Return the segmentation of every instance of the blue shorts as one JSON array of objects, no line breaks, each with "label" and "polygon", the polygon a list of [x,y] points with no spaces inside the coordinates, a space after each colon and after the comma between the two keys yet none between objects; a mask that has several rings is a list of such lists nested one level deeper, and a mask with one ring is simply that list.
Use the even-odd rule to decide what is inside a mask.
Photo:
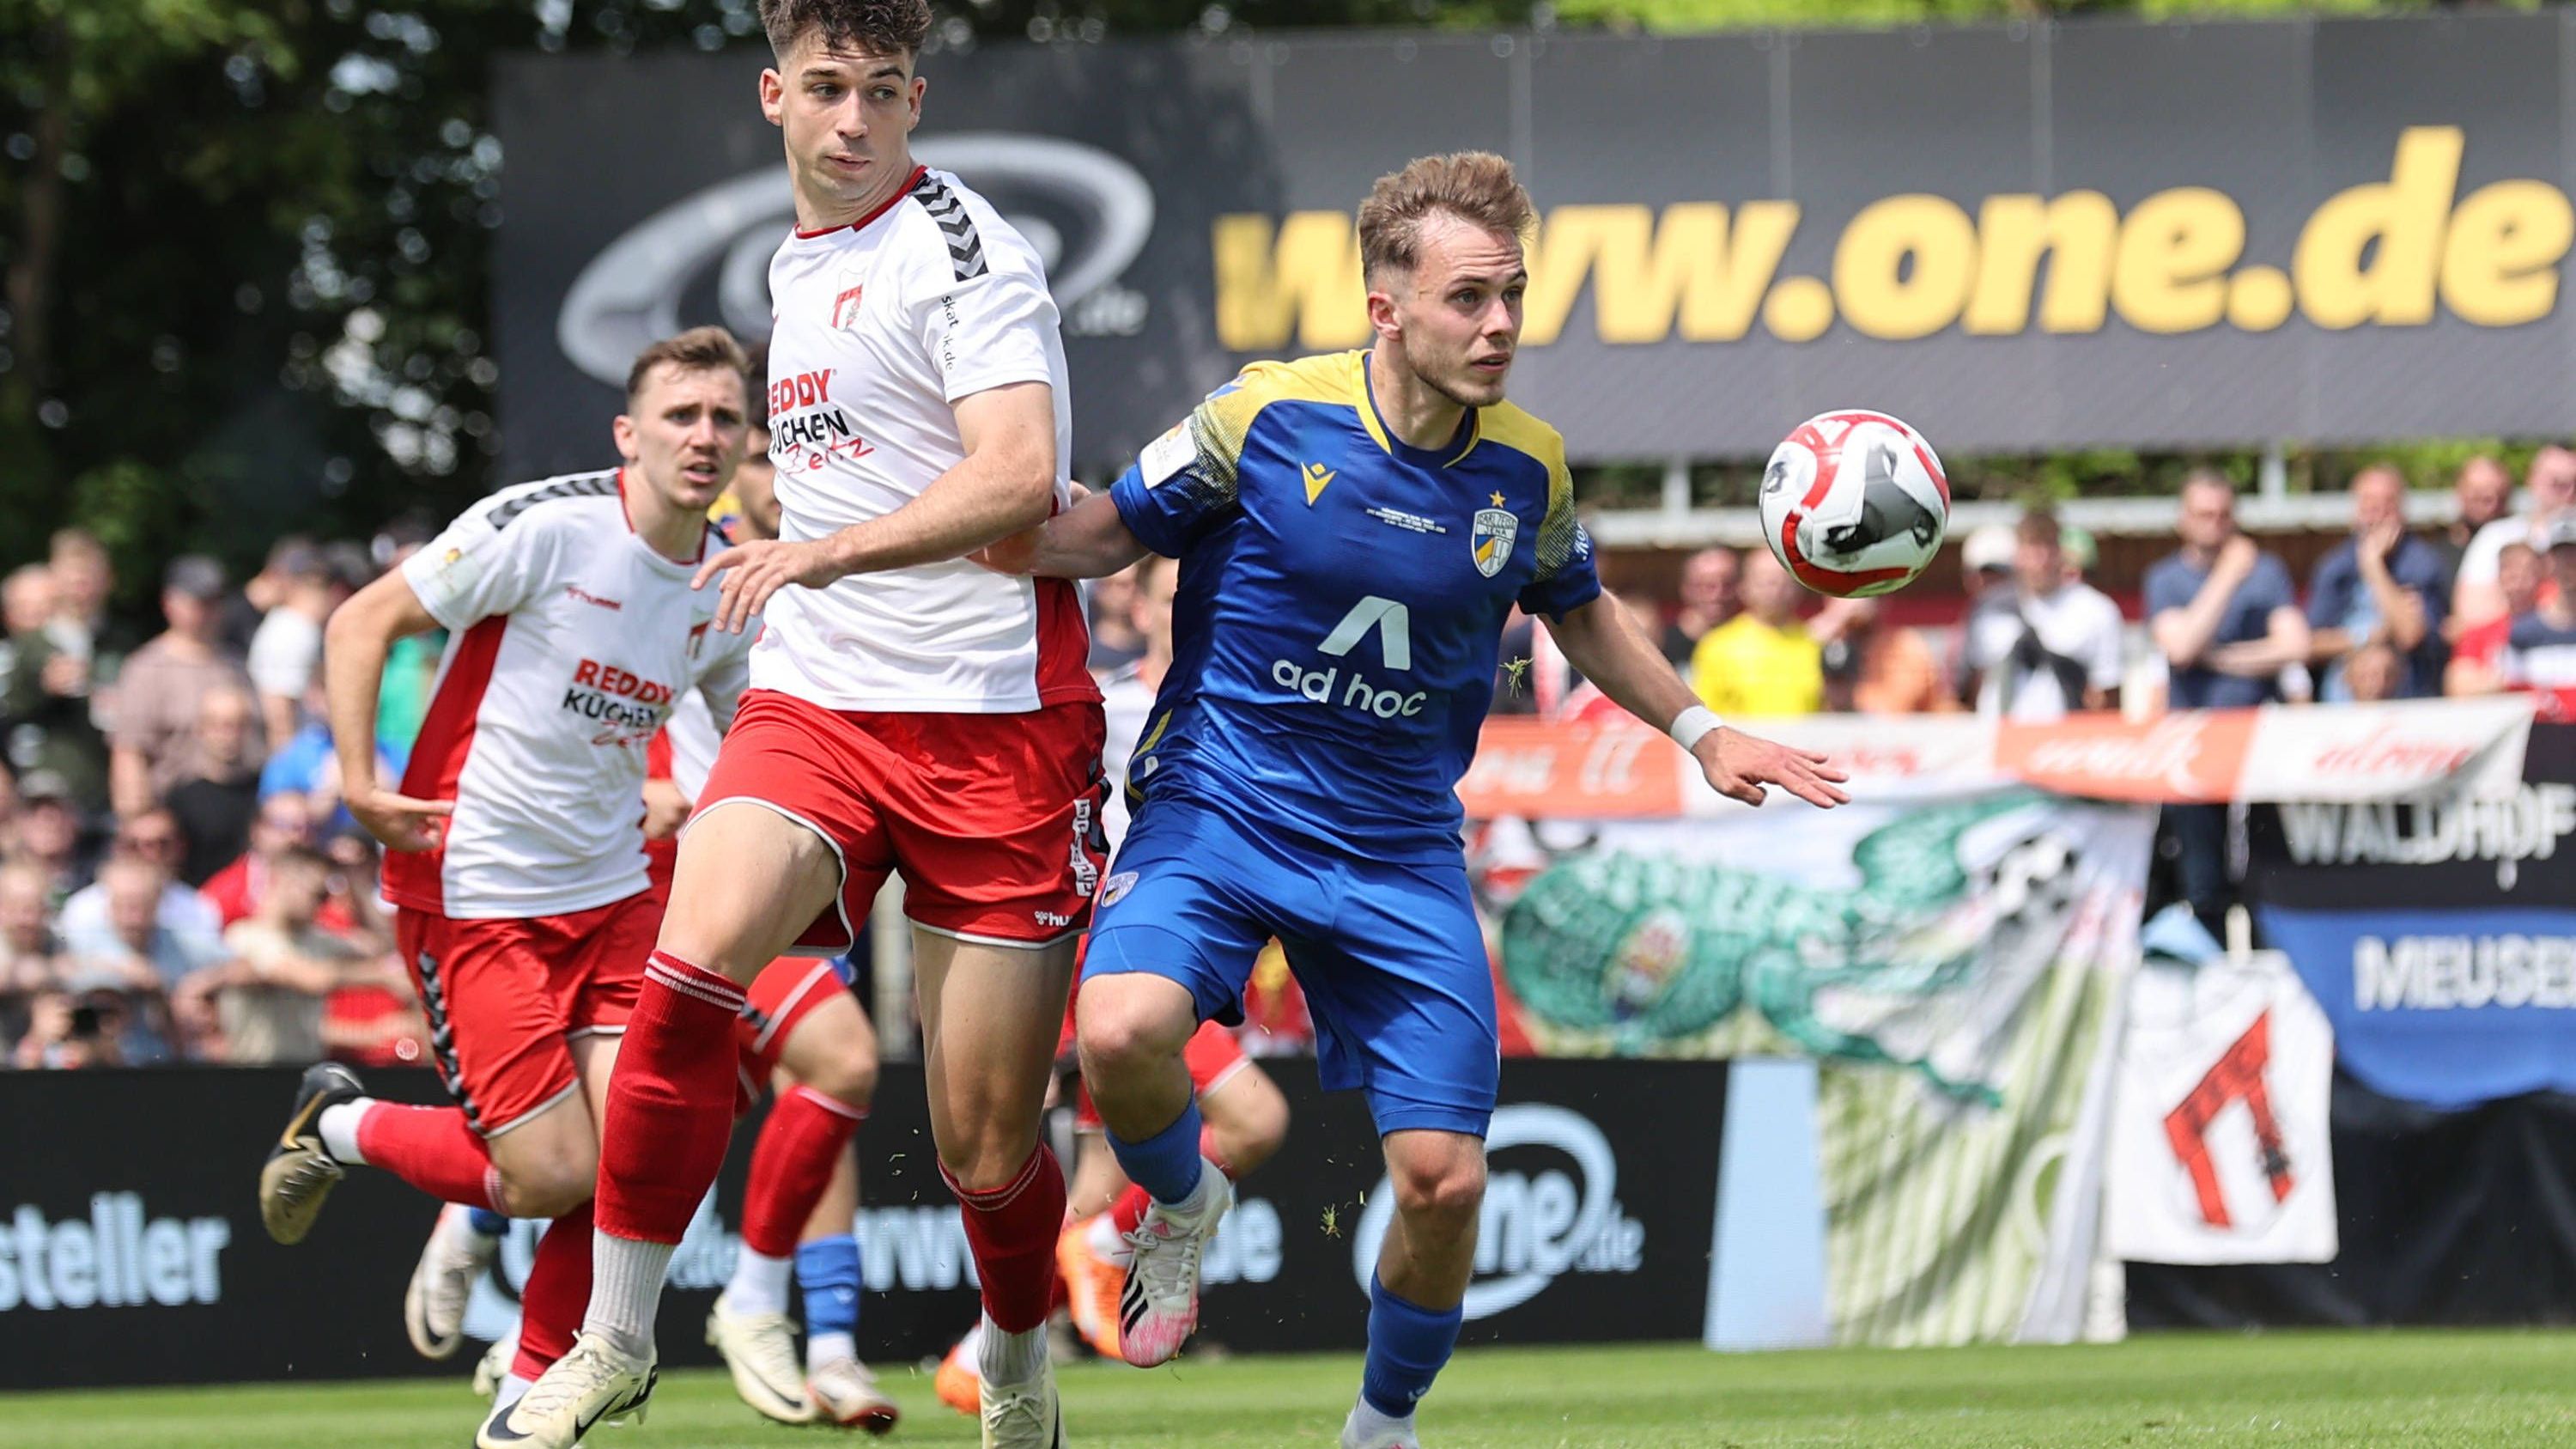
[{"label": "blue shorts", "polygon": [[1485,1135],[1499,1084],[1499,1042],[1492,976],[1462,857],[1455,863],[1389,864],[1293,844],[1191,801],[1166,797],[1141,810],[1101,886],[1085,955],[1084,978],[1139,972],[1169,978],[1192,993],[1200,1020],[1241,1021],[1242,991],[1263,945],[1277,937],[1305,994],[1317,1034],[1321,1082],[1327,1090],[1363,1089],[1380,1134],[1413,1128]]}]

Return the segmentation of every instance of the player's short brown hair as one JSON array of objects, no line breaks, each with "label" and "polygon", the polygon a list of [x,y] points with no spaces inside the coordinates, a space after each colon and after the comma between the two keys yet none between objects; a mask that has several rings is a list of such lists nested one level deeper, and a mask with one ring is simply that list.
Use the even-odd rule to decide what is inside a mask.
[{"label": "player's short brown hair", "polygon": [[2015,530],[2017,538],[2023,544],[2045,547],[2058,547],[2062,545],[2062,530],[2060,522],[2053,509],[2045,506],[2027,508],[2019,519]]},{"label": "player's short brown hair", "polygon": [[655,368],[667,364],[685,372],[729,369],[745,381],[747,395],[750,389],[748,379],[749,363],[741,346],[727,330],[719,326],[702,326],[653,343],[637,355],[627,379],[626,395],[630,405],[640,395]]},{"label": "player's short brown hair", "polygon": [[783,60],[809,30],[819,29],[825,46],[838,50],[863,50],[871,53],[917,55],[933,24],[933,15],[927,0],[760,0],[759,17],[776,56]]},{"label": "player's short brown hair", "polygon": [[1535,207],[1508,160],[1489,152],[1460,152],[1414,159],[1401,170],[1378,178],[1358,211],[1358,229],[1365,276],[1373,281],[1391,271],[1409,271],[1418,260],[1421,222],[1433,213],[1446,213],[1483,228],[1525,239],[1535,222]]}]

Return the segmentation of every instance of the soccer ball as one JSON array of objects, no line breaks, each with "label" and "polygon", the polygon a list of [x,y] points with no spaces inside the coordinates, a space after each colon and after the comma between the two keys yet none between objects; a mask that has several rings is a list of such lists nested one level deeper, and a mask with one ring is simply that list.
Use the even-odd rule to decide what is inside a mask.
[{"label": "soccer ball", "polygon": [[1937,553],[1946,530],[1950,497],[1946,476],[1929,443],[1909,425],[1883,412],[1846,408],[1823,413],[1799,425],[1771,454],[1761,485],[1759,507],[1765,540],[1778,560],[1807,588],[1836,598],[1892,593],[1917,577]]}]

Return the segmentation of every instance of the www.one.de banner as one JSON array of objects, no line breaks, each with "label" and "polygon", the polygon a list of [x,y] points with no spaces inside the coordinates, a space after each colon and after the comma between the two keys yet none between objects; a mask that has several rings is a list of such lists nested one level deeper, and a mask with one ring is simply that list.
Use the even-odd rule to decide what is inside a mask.
[{"label": "www.one.de banner", "polygon": [[1838,1342],[1893,1345],[2076,1338],[2098,1230],[2114,1035],[2131,967],[2154,816],[2141,806],[2077,801],[2016,787],[1970,789],[1899,786],[1828,814],[1790,802],[1698,820],[1549,821],[1487,840],[1485,881],[1500,914],[1501,974],[1515,1024],[1542,1054],[1669,1056],[1805,1055],[1820,1062],[1816,1123],[1825,1218],[1829,1317]]}]

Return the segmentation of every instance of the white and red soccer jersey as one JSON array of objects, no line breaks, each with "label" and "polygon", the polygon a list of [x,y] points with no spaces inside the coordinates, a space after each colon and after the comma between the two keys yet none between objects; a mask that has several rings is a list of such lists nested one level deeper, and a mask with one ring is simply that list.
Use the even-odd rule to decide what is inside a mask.
[{"label": "white and red soccer jersey", "polygon": [[692,686],[706,693],[714,718],[729,720],[747,680],[747,640],[709,629],[717,591],[689,588],[695,566],[663,558],[634,533],[625,513],[618,471],[554,478],[506,489],[474,505],[404,565],[404,575],[426,610],[451,632],[434,693],[401,788],[407,796],[456,802],[438,850],[386,856],[385,892],[397,905],[459,919],[523,919],[572,913],[611,903],[646,889],[641,797],[648,743]]},{"label": "white and red soccer jersey", "polygon": [[[1059,466],[1058,507],[1069,501],[1070,422],[1067,374],[1056,313],[1037,253],[990,205],[949,175],[923,168],[885,205],[850,226],[789,236],[769,270],[775,322],[769,357],[769,414],[784,539],[811,540],[900,509],[965,457],[952,406],[972,394],[1015,383],[1046,382],[1053,390]],[[848,577],[820,590],[786,588],[771,598],[752,662],[753,683],[843,712],[1015,713],[1098,696],[1085,667],[1089,644],[1077,590],[1069,582],[1008,577],[961,560]]]}]

